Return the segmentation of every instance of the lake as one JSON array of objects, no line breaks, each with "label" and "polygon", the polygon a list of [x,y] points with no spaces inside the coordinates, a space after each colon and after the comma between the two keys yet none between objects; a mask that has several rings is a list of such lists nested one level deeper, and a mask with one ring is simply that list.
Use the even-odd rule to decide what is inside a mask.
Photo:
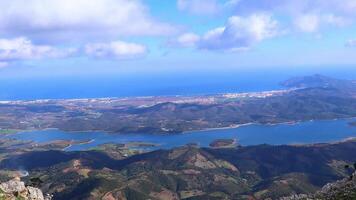
[{"label": "lake", "polygon": [[240,144],[245,146],[247,145],[270,144],[276,145],[285,144],[304,144],[330,142],[337,141],[352,137],[356,137],[356,127],[349,126],[349,122],[356,120],[354,119],[339,119],[334,120],[310,121],[292,124],[286,124],[266,125],[254,124],[242,126],[237,128],[208,130],[204,131],[197,131],[181,134],[163,135],[141,134],[110,134],[102,132],[66,132],[58,130],[50,130],[23,132],[12,135],[7,137],[23,140],[30,140],[41,143],[57,140],[76,140],[80,141],[87,140],[94,140],[88,144],[74,145],[67,149],[69,151],[84,150],[95,147],[101,144],[110,143],[117,143],[140,142],[160,144],[152,149],[167,149],[184,145],[190,143],[196,143],[203,147],[207,147],[213,141],[217,139],[237,139]]}]

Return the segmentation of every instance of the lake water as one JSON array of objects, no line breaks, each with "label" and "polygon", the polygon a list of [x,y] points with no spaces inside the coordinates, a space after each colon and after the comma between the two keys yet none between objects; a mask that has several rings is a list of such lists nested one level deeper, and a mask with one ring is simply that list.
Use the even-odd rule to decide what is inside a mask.
[{"label": "lake water", "polygon": [[118,143],[137,142],[154,143],[160,145],[155,149],[168,149],[174,147],[181,146],[190,143],[196,143],[203,147],[209,146],[211,142],[217,139],[237,139],[241,145],[274,144],[272,145],[287,144],[305,144],[337,141],[352,137],[356,137],[356,127],[349,126],[349,122],[356,120],[354,119],[341,119],[337,120],[311,121],[292,124],[262,125],[255,124],[243,126],[237,128],[199,131],[182,134],[164,135],[134,134],[110,134],[102,132],[65,132],[57,130],[51,130],[24,132],[9,136],[7,137],[23,140],[31,140],[37,142],[48,142],[56,140],[93,140],[90,144],[74,145],[66,150],[68,151],[83,150],[107,143]]}]

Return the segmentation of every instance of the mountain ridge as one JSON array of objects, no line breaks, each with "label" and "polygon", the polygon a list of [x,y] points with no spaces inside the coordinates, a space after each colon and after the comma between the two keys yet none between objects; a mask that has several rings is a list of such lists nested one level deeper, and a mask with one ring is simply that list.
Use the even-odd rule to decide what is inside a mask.
[{"label": "mountain ridge", "polygon": [[343,167],[356,161],[352,153],[356,151],[356,140],[349,140],[331,144],[301,145],[282,145],[278,146],[264,145],[220,149],[200,148],[191,145],[168,150],[159,150],[147,153],[139,154],[126,158],[111,158],[106,150],[101,150],[78,152],[46,151],[30,152],[9,156],[0,162],[0,167],[4,170],[16,170],[18,166],[22,166],[29,171],[30,176],[23,179],[40,178],[44,184],[40,187],[45,193],[54,194],[54,200],[87,199],[168,199],[276,199],[293,194],[313,193],[326,184],[349,176]]}]

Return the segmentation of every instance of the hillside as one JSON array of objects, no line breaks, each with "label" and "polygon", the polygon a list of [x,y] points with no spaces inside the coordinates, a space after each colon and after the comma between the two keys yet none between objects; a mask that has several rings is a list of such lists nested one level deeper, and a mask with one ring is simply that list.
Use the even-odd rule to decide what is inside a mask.
[{"label": "hillside", "polygon": [[314,74],[316,75],[309,76],[295,77],[285,81],[280,84],[286,87],[297,88],[325,87],[334,88],[341,88],[350,89],[354,88],[355,84],[355,82],[347,80],[337,79],[326,76],[325,76],[318,74]]},{"label": "hillside", "polygon": [[326,184],[349,176],[348,171],[344,169],[345,164],[350,164],[355,161],[356,141],[346,141],[341,143],[300,146],[275,146],[263,145],[246,147],[215,149],[187,146],[170,150],[161,150],[132,156],[128,158],[116,158],[112,152],[108,154],[105,149],[92,151],[78,152],[48,151],[29,151],[20,154],[16,153],[6,156],[0,163],[0,169],[11,172],[20,166],[29,171],[30,176],[24,178],[25,182],[37,177],[44,183],[39,186],[46,193],[53,194],[55,200],[86,199],[143,199],[205,199],[263,199],[270,198],[274,199],[295,194],[303,194],[314,193]]},{"label": "hillside", "polygon": [[326,185],[319,191],[314,194],[308,194],[310,195],[305,194],[295,195],[288,197],[284,197],[279,200],[352,200],[356,199],[356,173],[354,173],[351,177],[343,179],[339,181],[333,183],[329,183]]}]

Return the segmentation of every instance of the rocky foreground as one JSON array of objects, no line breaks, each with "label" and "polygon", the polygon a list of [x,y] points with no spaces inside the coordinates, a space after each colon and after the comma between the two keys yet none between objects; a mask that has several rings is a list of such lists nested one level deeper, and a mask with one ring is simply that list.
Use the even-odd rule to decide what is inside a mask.
[{"label": "rocky foreground", "polygon": [[350,178],[346,178],[342,180],[338,181],[334,183],[330,183],[324,186],[321,190],[314,194],[310,195],[306,195],[304,194],[281,198],[281,200],[355,200],[356,198],[356,173],[354,173]]},{"label": "rocky foreground", "polygon": [[51,196],[50,195],[46,195],[46,197],[45,197],[40,189],[29,186],[25,186],[25,183],[16,178],[7,182],[3,183],[0,184],[0,200],[51,200]]},{"label": "rocky foreground", "polygon": [[[305,194],[293,195],[288,197],[284,197],[279,200],[352,200],[356,199],[356,172],[350,178],[346,178],[342,180],[338,181],[334,183],[330,183],[324,186],[321,190],[314,194],[307,195]],[[18,179],[14,179],[7,182],[0,184],[0,200],[51,200],[53,196],[49,195],[44,196],[40,189],[29,186],[25,186],[24,182],[23,182]]]}]

